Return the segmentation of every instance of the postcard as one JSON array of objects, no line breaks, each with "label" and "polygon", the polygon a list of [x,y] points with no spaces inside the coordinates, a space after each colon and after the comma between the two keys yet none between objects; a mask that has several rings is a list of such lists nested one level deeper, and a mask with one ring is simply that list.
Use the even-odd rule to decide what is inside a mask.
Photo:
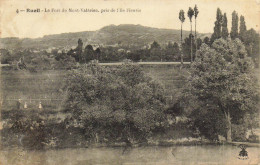
[{"label": "postcard", "polygon": [[190,164],[209,165],[222,165],[259,164],[259,143],[260,129],[259,124],[260,86],[260,42],[260,0],[255,0],[0,0],[0,150],[0,165],[148,165]]}]

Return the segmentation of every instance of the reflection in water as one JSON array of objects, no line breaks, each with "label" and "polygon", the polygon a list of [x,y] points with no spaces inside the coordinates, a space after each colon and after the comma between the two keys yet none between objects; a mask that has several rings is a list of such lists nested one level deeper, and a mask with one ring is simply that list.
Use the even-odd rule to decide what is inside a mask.
[{"label": "reflection in water", "polygon": [[247,152],[250,154],[250,158],[246,160],[241,160],[237,158],[237,155],[241,149],[234,146],[226,146],[224,145],[220,146],[206,145],[204,146],[185,146],[163,147],[154,146],[150,147],[129,148],[125,151],[125,149],[120,147],[114,148],[91,148],[69,149],[52,150],[42,151],[33,151],[23,150],[22,148],[8,149],[0,151],[0,164],[3,165],[82,165],[106,164],[110,165],[133,164],[137,165],[142,164],[160,165],[177,164],[182,164],[186,165],[193,164],[235,164],[233,165],[242,164],[258,164],[258,148],[253,147],[247,148]]}]

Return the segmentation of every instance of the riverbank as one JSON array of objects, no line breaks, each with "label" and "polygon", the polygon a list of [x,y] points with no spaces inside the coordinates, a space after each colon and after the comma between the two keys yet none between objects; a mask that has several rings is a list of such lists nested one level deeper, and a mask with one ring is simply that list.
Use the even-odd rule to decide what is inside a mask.
[{"label": "riverbank", "polygon": [[244,145],[248,147],[256,147],[260,148],[260,143],[256,143],[242,142],[230,142],[226,144],[228,144],[234,145],[235,146]]},{"label": "riverbank", "polygon": [[258,154],[259,148],[252,147],[245,149],[248,153],[249,158],[246,160],[237,159],[241,149],[231,145],[207,145],[185,146],[177,145],[172,147],[148,146],[127,148],[121,147],[100,147],[76,148],[56,149],[52,149],[44,151],[30,151],[19,148],[4,150],[0,150],[0,164],[9,165],[19,165],[23,164],[30,165],[70,165],[82,165],[105,164],[111,165],[126,164],[133,164],[137,165],[146,164],[153,165],[157,164],[164,165],[172,164],[176,165],[187,164],[229,164],[227,165],[256,164],[259,162]]},{"label": "riverbank", "polygon": [[142,143],[134,142],[130,144],[129,144],[125,142],[103,143],[85,143],[74,145],[61,146],[53,145],[47,144],[49,145],[45,145],[41,148],[36,149],[34,148],[28,148],[22,145],[13,145],[15,144],[9,145],[3,145],[0,147],[4,150],[5,149],[20,148],[26,150],[39,150],[37,151],[52,150],[68,149],[91,148],[125,148],[125,149],[129,148],[150,147],[163,147],[184,146],[210,146],[208,145],[217,146],[233,146],[237,147],[242,144],[246,146],[247,147],[251,147],[260,148],[260,143],[239,142],[225,142],[211,141],[207,139],[195,138],[182,138],[180,139],[159,140],[149,140],[146,142],[140,142]]}]

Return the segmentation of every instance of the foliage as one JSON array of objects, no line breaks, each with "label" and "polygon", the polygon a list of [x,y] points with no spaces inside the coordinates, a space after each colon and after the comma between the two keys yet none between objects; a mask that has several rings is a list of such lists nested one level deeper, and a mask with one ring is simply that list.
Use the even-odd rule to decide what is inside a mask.
[{"label": "foliage", "polygon": [[157,43],[159,42],[154,41],[151,45],[151,49],[161,49],[161,46]]},{"label": "foliage", "polygon": [[[45,123],[43,119],[37,115],[33,114],[34,115],[28,115],[21,111],[15,111],[8,117],[9,119],[2,133],[2,137],[4,138],[4,141],[10,142],[10,140],[16,137],[18,137],[18,144],[30,149],[41,149],[43,148],[43,144],[46,140],[46,138],[47,134],[45,134],[44,127],[45,127]],[[7,128],[10,127],[9,129]]]},{"label": "foliage", "polygon": [[193,60],[193,56],[194,58],[193,53],[193,45],[194,41],[193,43],[192,27],[192,18],[194,15],[194,11],[190,6],[189,9],[187,13],[188,16],[190,20],[190,28],[191,26],[190,33],[190,37],[189,35],[190,39],[190,43],[191,41],[190,46],[190,57],[191,57],[190,61],[192,62]]},{"label": "foliage", "polygon": [[163,53],[160,45],[155,41],[151,44],[150,54],[152,62],[153,61],[162,61],[162,59]]},{"label": "foliage", "polygon": [[239,33],[239,37],[241,41],[242,41],[246,40],[244,39],[246,36],[245,37],[247,29],[246,26],[244,15],[243,17],[241,14],[240,19]]},{"label": "foliage", "polygon": [[93,48],[92,45],[87,45],[85,48],[84,52],[82,56],[82,60],[85,64],[86,63],[92,60],[97,59],[97,57],[96,53]]},{"label": "foliage", "polygon": [[179,19],[181,22],[182,24],[185,20],[185,14],[183,10],[180,10],[179,15]]},{"label": "foliage", "polygon": [[179,19],[181,22],[181,48],[180,52],[181,56],[181,63],[183,66],[183,48],[182,50],[183,36],[182,27],[185,20],[185,15],[183,10],[180,10],[179,15]]},{"label": "foliage", "polygon": [[208,105],[212,105],[211,109],[215,109],[221,112],[229,122],[236,123],[243,117],[245,112],[250,113],[254,113],[257,108],[258,94],[256,90],[257,84],[256,79],[252,72],[253,67],[251,59],[247,55],[247,54],[244,46],[239,39],[232,41],[220,39],[214,42],[211,48],[204,44],[197,53],[197,57],[195,61],[191,66],[190,91],[192,95],[196,96],[196,100],[200,106],[198,109],[204,109]]},{"label": "foliage", "polygon": [[70,125],[76,123],[85,130],[85,135],[91,139],[95,139],[96,134],[103,136],[99,140],[103,140],[106,138],[115,138],[141,140],[147,138],[147,136],[151,134],[155,128],[160,127],[164,118],[163,112],[165,103],[165,99],[163,95],[163,88],[157,83],[143,73],[139,66],[135,65],[123,65],[117,68],[111,69],[93,65],[88,65],[74,71],[68,76],[66,88],[67,92],[65,99],[66,104],[64,108],[72,113],[72,119],[70,119]]},{"label": "foliage", "polygon": [[246,46],[247,51],[249,56],[253,58],[252,59],[254,62],[256,67],[259,67],[259,52],[260,40],[259,33],[258,33],[253,29],[249,29],[251,30],[246,31],[246,33],[244,37],[244,43]]},{"label": "foliage", "polygon": [[219,111],[208,105],[202,108],[193,110],[189,117],[191,118],[191,122],[190,127],[195,133],[198,129],[199,132],[198,132],[200,136],[203,136],[211,140],[218,140],[218,135],[220,135],[224,136],[226,132],[226,120],[224,119],[224,115]]},{"label": "foliage", "polygon": [[188,18],[189,16],[190,22],[192,22],[192,18],[194,15],[194,11],[190,6],[189,9],[187,13]]},{"label": "foliage", "polygon": [[[190,35],[188,39],[188,37],[186,38],[185,39],[183,45],[182,43],[182,47],[184,55],[184,61],[190,61],[190,57],[189,55],[191,51],[191,43],[192,43],[192,47],[194,50],[196,46],[195,45],[194,39],[193,35]],[[202,43],[202,40],[199,38],[197,38],[197,48],[199,49]],[[194,52],[196,51],[192,52],[193,61],[195,58],[196,52]],[[192,42],[191,41],[192,39]]]},{"label": "foliage", "polygon": [[243,124],[232,124],[232,137],[234,141],[237,141],[241,142],[242,141],[246,141],[246,137],[247,127]]},{"label": "foliage", "polygon": [[223,16],[222,29],[221,36],[222,38],[227,39],[229,35],[227,25],[227,19],[226,14],[225,12]]},{"label": "foliage", "polygon": [[195,5],[194,9],[194,13],[195,19],[196,19],[199,13],[199,11],[197,5]]},{"label": "foliage", "polygon": [[223,16],[221,11],[218,7],[216,15],[216,19],[214,29],[214,31],[211,37],[211,43],[212,43],[217,39],[221,38],[221,29],[223,18]]},{"label": "foliage", "polygon": [[210,41],[209,37],[205,37],[203,40],[203,44],[204,43],[208,45],[210,45]]},{"label": "foliage", "polygon": [[196,52],[198,48],[197,37],[197,30],[196,32],[197,21],[196,20],[199,13],[199,11],[197,5],[195,5],[194,10],[195,24],[195,40]]},{"label": "foliage", "polygon": [[57,60],[55,61],[51,61],[51,68],[54,69],[72,69],[76,67],[76,62],[74,58],[65,54],[66,53],[60,53],[62,54],[58,54],[56,57]]},{"label": "foliage", "polygon": [[239,19],[238,21],[238,15],[236,11],[233,11],[232,14],[232,24],[231,31],[230,35],[231,39],[235,39],[238,38],[238,23]]},{"label": "foliage", "polygon": [[176,42],[174,44],[170,43],[169,42],[165,49],[165,54],[164,59],[167,61],[179,61],[180,59],[180,52],[181,54],[179,46]]},{"label": "foliage", "polygon": [[13,58],[8,50],[4,49],[0,49],[1,59],[1,64],[8,64],[12,62]]},{"label": "foliage", "polygon": [[255,143],[259,143],[259,136],[257,135],[250,135],[248,139],[249,142]]}]

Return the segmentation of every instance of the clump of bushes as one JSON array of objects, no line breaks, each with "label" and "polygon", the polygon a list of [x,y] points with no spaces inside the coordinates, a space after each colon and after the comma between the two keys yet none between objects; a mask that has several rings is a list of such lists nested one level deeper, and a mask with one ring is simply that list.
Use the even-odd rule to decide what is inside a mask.
[{"label": "clump of bushes", "polygon": [[161,85],[156,82],[145,74],[138,65],[124,65],[112,68],[98,66],[94,64],[95,65],[85,65],[78,69],[71,72],[67,79],[66,88],[64,91],[67,91],[64,101],[65,104],[64,109],[72,113],[72,117],[68,119],[68,126],[78,126],[84,130],[84,134],[88,140],[103,142],[110,141],[145,141],[153,132],[155,130],[161,127],[165,124],[165,114],[164,116],[165,103],[164,90]]}]

